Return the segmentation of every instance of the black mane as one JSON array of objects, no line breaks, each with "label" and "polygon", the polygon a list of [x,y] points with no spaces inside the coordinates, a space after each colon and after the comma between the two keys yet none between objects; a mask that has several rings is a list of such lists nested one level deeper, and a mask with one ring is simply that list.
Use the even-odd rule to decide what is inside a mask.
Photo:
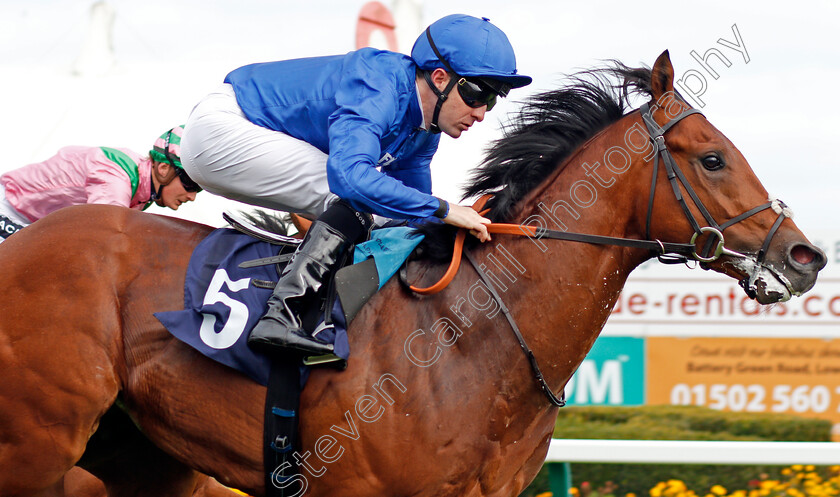
[{"label": "black mane", "polygon": [[[470,181],[465,190],[464,199],[475,197],[488,193],[495,194],[486,206],[490,210],[486,217],[497,223],[509,219],[519,201],[528,193],[540,184],[581,145],[608,125],[620,119],[629,105],[630,96],[637,94],[651,96],[649,68],[631,68],[617,61],[612,61],[607,67],[580,72],[570,76],[566,85],[559,89],[538,94],[529,98],[503,128],[503,136],[490,146],[481,165],[471,174]],[[425,256],[433,259],[450,257],[454,230],[447,225],[435,224],[419,229],[426,237],[421,247]]]}]

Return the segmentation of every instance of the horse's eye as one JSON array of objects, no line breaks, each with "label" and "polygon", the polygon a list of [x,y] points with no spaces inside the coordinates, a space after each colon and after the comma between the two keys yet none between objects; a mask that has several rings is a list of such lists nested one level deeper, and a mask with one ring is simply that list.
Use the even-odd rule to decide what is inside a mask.
[{"label": "horse's eye", "polygon": [[721,169],[725,166],[723,162],[717,155],[708,155],[702,159],[702,163],[704,167],[708,170],[713,171]]}]

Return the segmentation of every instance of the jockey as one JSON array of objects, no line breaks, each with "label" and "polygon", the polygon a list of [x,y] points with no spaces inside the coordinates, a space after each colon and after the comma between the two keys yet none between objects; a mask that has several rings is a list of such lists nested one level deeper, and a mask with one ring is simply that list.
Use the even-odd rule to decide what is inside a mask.
[{"label": "jockey", "polygon": [[341,55],[252,64],[228,73],[225,84],[194,107],[187,124],[182,149],[185,170],[206,190],[239,201],[268,208],[317,216],[293,259],[285,269],[269,301],[269,309],[251,333],[248,344],[258,349],[291,349],[308,354],[330,354],[333,348],[304,330],[297,314],[319,299],[325,279],[340,265],[349,246],[365,240],[372,226],[372,214],[400,220],[418,221],[437,218],[448,224],[468,229],[482,241],[489,240],[485,219],[470,208],[432,196],[430,162],[437,149],[441,132],[457,139],[512,89],[530,84],[531,78],[517,73],[514,51],[504,32],[487,20],[464,15],[451,15],[434,22],[417,40],[410,55],[366,48]]},{"label": "jockey", "polygon": [[180,142],[183,125],[168,131],[156,140],[148,158],[123,148],[69,146],[60,149],[56,155],[44,161],[13,170],[0,176],[0,242],[21,228],[65,206],[83,204],[108,204],[140,209],[146,209],[152,202],[176,210],[182,203],[194,200],[199,188],[184,171],[179,158]]}]

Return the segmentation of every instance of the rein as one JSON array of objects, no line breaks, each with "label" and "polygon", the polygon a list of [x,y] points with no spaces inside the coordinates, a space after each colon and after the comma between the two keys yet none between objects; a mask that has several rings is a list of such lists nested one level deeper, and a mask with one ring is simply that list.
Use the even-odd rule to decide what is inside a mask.
[{"label": "rein", "polygon": [[[658,148],[654,159],[644,240],[575,233],[516,224],[492,223],[487,225],[488,233],[515,235],[538,239],[549,239],[646,249],[656,253],[659,261],[666,264],[680,264],[692,260],[705,264],[716,260],[723,255],[747,259],[751,257],[726,248],[723,230],[769,208],[773,208],[779,215],[767,235],[755,259],[757,263],[755,270],[739,282],[750,297],[754,298],[756,290],[755,283],[759,266],[772,270],[763,263],[771,241],[782,222],[787,217],[786,204],[776,199],[753,208],[719,225],[713,218],[680,169],[667,147],[664,134],[677,123],[689,115],[702,113],[694,108],[686,110],[661,127],[654,121],[649,110],[649,104],[645,103],[639,109],[651,137],[651,142]],[[689,243],[673,243],[650,239],[650,232],[654,199],[659,167],[660,155],[676,198],[694,231]],[[467,230],[461,229],[457,233],[451,262],[443,277],[436,284],[423,288],[407,285],[410,290],[421,295],[430,295],[440,292],[454,279],[459,267]],[[690,210],[680,188],[680,183],[710,226],[701,227]],[[706,233],[711,234],[700,253],[696,252],[696,239]],[[487,194],[481,197],[473,207],[477,212],[481,210],[491,195]]]},{"label": "rein", "polygon": [[[759,272],[762,267],[776,273],[773,268],[764,264],[764,259],[772,239],[782,222],[788,215],[783,202],[774,200],[753,208],[721,224],[717,223],[687,180],[668,149],[664,135],[672,127],[684,118],[694,114],[703,114],[697,109],[687,109],[660,127],[653,119],[649,104],[645,103],[639,109],[650,136],[651,141],[657,149],[654,158],[644,240],[575,233],[516,224],[492,223],[487,225],[488,233],[516,235],[537,239],[549,239],[646,249],[656,253],[658,261],[668,264],[684,263],[690,259],[700,262],[703,269],[723,255],[750,260],[750,256],[726,248],[723,233],[725,229],[769,208],[779,213],[754,260],[756,264],[739,283],[751,298],[755,298],[757,289],[755,283]],[[399,271],[400,280],[413,292],[424,295],[439,293],[453,280],[459,268],[462,254],[467,258],[503,312],[521,348],[527,357],[539,386],[553,406],[561,407],[565,405],[564,393],[556,396],[546,382],[533,353],[525,341],[514,319],[493,284],[471,255],[463,250],[467,229],[459,229],[456,235],[453,257],[445,274],[437,283],[425,288],[419,288],[407,283],[406,264]],[[676,199],[694,231],[689,243],[670,243],[650,238],[653,204],[659,169],[660,155]],[[709,226],[701,226],[695,218],[682,194],[681,184]],[[492,194],[487,194],[480,198],[473,207],[479,213]],[[696,245],[697,238],[707,233],[712,235],[705,243],[699,254]]]}]

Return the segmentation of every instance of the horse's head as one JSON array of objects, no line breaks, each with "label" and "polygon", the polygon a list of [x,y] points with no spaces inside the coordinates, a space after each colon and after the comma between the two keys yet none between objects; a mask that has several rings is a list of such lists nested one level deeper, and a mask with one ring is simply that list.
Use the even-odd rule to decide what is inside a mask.
[{"label": "horse's head", "polygon": [[[701,261],[704,268],[713,269],[738,279],[748,294],[764,304],[786,300],[810,290],[826,261],[825,255],[802,235],[791,219],[789,209],[780,201],[770,198],[739,150],[697,110],[693,109],[674,92],[674,72],[667,51],[658,58],[652,70],[621,65],[575,74],[563,88],[532,96],[506,126],[504,136],[491,147],[466,190],[465,198],[490,194],[487,217],[496,222],[513,222],[541,229],[537,237],[571,239],[547,231],[554,227],[577,233],[575,239],[591,244],[619,245],[639,249],[623,259],[627,273],[651,254],[676,254]],[[638,93],[652,99],[637,112],[625,113],[629,95]],[[424,241],[433,253],[451,253],[451,248]],[[428,239],[443,239],[434,228],[427,231]],[[589,252],[603,258],[604,252]]]},{"label": "horse's head", "polygon": [[657,176],[653,206],[647,228],[650,239],[668,241],[691,241],[695,244],[697,257],[704,266],[739,279],[748,294],[762,304],[784,301],[808,291],[814,284],[818,273],[827,263],[824,253],[808,241],[791,219],[789,210],[782,202],[770,197],[739,150],[719,131],[675,94],[673,84],[674,72],[667,50],[656,61],[651,72],[652,101],[641,109],[643,125],[651,134],[656,149]]}]

